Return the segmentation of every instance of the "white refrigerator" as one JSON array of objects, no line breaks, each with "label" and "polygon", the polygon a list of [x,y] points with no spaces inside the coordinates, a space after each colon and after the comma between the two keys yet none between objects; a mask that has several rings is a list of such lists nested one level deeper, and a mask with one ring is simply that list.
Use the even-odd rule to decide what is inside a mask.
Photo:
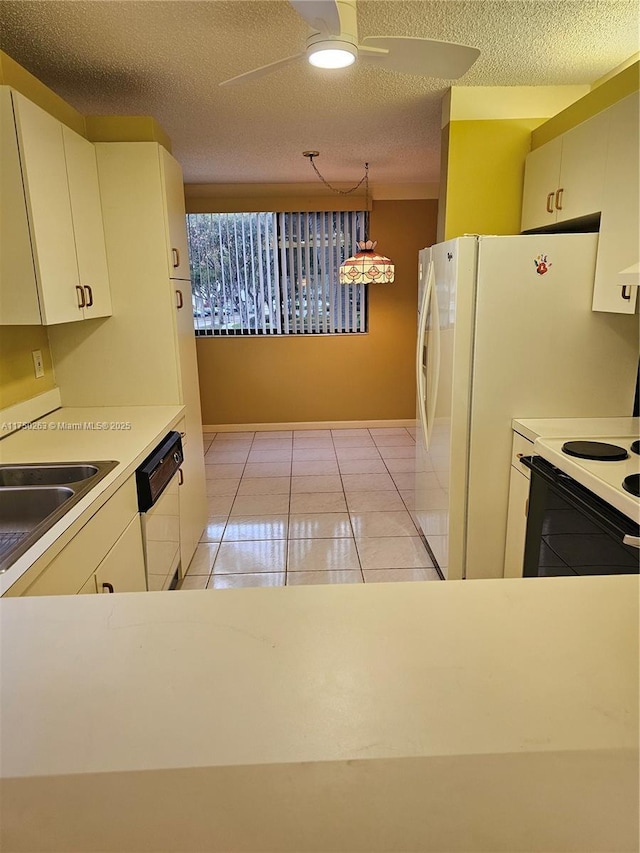
[{"label": "white refrigerator", "polygon": [[419,257],[419,300],[417,362],[416,518],[445,579],[503,577],[513,418],[630,416],[638,366],[639,340],[638,317],[592,312],[591,307],[598,234],[547,234],[515,236],[465,236],[422,250]]}]

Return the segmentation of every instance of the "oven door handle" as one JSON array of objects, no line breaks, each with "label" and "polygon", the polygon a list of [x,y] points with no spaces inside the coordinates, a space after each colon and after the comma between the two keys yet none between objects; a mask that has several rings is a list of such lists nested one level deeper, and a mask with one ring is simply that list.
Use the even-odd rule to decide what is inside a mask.
[{"label": "oven door handle", "polygon": [[624,544],[637,549],[640,549],[640,536],[634,536],[627,534],[623,538],[622,542]]}]

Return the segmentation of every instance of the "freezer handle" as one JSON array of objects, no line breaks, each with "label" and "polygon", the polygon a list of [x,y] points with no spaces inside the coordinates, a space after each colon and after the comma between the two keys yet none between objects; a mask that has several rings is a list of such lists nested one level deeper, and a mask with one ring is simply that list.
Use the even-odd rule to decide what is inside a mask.
[{"label": "freezer handle", "polygon": [[[425,447],[429,449],[437,391],[440,357],[439,323],[434,268],[432,259],[427,270],[427,279],[421,307],[416,356],[416,374],[418,419]],[[429,316],[431,316],[432,332],[431,340],[427,343],[427,327]],[[434,360],[434,370],[430,370],[432,360]],[[427,381],[430,374],[431,382]]]},{"label": "freezer handle", "polygon": [[426,335],[426,325],[431,283],[431,261],[429,261],[429,267],[421,305],[420,307],[418,335],[416,355],[416,385],[419,428],[421,429],[426,448],[428,449],[428,434],[426,422],[427,415],[426,410],[426,373],[425,369],[427,360],[425,341]]}]

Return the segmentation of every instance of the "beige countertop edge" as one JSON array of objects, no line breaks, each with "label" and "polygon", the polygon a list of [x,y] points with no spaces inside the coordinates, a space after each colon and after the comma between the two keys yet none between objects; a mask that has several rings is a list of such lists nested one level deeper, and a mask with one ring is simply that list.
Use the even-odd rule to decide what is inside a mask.
[{"label": "beige countertop edge", "polygon": [[2,656],[2,774],[7,778],[128,771],[439,756],[621,750],[631,754],[638,748],[638,576],[520,579],[247,589],[113,595],[7,598],[0,601],[4,645]]},{"label": "beige countertop edge", "polygon": [[117,460],[118,464],[84,497],[74,506],[4,573],[0,574],[0,596],[5,594],[25,573],[33,569],[34,579],[135,471],[138,466],[168,430],[175,426],[184,413],[184,406],[143,406],[139,407],[72,408],[64,407],[40,419],[37,424],[131,423],[131,430],[89,430],[27,429],[7,435],[0,442],[0,460],[5,464],[36,462],[61,462]]},{"label": "beige countertop edge", "polygon": [[602,438],[618,436],[640,435],[640,418],[626,417],[614,418],[539,418],[513,419],[512,424],[513,430],[532,442],[539,438],[565,438],[569,439],[586,438]]}]

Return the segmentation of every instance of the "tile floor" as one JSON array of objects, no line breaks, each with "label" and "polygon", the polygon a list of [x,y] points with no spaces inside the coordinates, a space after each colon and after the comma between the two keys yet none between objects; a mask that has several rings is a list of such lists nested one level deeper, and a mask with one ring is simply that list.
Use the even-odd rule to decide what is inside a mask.
[{"label": "tile floor", "polygon": [[182,585],[182,589],[227,588],[305,584],[381,582],[439,579],[412,518],[415,456],[415,430],[402,428],[220,433],[204,435],[209,517],[206,529]]}]

